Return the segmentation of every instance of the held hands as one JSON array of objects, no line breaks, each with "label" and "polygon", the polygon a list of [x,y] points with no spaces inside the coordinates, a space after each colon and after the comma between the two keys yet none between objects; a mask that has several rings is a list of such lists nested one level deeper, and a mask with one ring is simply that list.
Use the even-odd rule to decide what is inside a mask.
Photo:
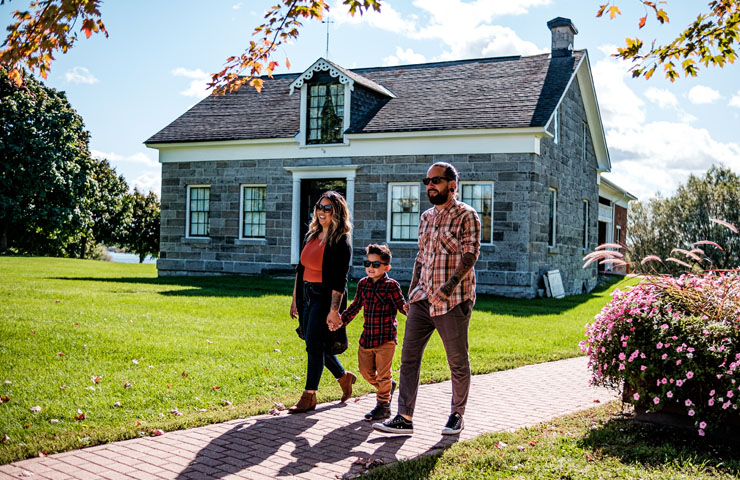
[{"label": "held hands", "polygon": [[331,310],[327,316],[327,324],[330,331],[335,331],[342,327],[343,324],[340,317],[338,312]]},{"label": "held hands", "polygon": [[441,307],[447,304],[450,296],[446,295],[442,288],[439,288],[436,292],[429,296],[428,299],[429,303],[436,307]]},{"label": "held hands", "polygon": [[298,316],[298,311],[296,301],[294,297],[290,308],[290,317],[295,320]]}]

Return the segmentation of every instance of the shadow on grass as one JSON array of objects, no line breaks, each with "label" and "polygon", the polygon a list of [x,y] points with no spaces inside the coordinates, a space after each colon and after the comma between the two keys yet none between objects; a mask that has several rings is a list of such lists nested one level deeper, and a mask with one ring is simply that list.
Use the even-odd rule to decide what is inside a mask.
[{"label": "shadow on grass", "polygon": [[610,277],[603,281],[593,291],[583,294],[567,296],[561,299],[551,298],[524,299],[501,297],[493,295],[477,295],[475,310],[490,313],[496,315],[504,315],[526,317],[541,315],[559,314],[578,307],[599,295],[611,289],[617,283],[624,278],[620,276]]},{"label": "shadow on grass", "polygon": [[292,295],[294,281],[266,276],[253,277],[239,276],[221,276],[207,277],[173,276],[171,277],[55,277],[51,279],[84,282],[107,282],[121,284],[142,285],[140,284],[165,287],[177,287],[177,289],[160,291],[159,294],[167,296],[195,296],[218,297],[256,297],[268,295]]},{"label": "shadow on grass", "polygon": [[696,467],[712,470],[735,477],[740,474],[740,435],[733,438],[710,436],[702,437],[693,429],[665,426],[634,421],[630,415],[622,416],[614,417],[607,423],[599,428],[593,429],[581,440],[580,446],[617,459],[624,464],[638,465],[658,469],[662,466],[685,467]]}]

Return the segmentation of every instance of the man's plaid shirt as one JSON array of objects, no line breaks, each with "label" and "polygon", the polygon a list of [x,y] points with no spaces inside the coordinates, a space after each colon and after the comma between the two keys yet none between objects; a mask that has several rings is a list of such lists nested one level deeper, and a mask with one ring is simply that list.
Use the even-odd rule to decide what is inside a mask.
[{"label": "man's plaid shirt", "polygon": [[[415,289],[409,293],[409,302],[414,303],[429,297],[448,281],[460,264],[463,254],[470,253],[478,258],[480,247],[480,221],[476,211],[464,203],[453,199],[440,211],[433,207],[425,211],[420,218],[418,243],[419,249],[416,259],[422,266],[418,283]],[[461,280],[444,306],[435,306],[430,303],[430,316],[438,316],[446,313],[457,305],[467,300],[475,301],[475,275],[473,268]]]},{"label": "man's plaid shirt", "polygon": [[358,282],[356,294],[352,303],[341,315],[342,322],[345,326],[358,314],[360,309],[364,307],[364,327],[359,342],[363,348],[374,348],[390,341],[397,341],[397,325],[396,314],[398,310],[403,311],[405,302],[399,283],[385,274],[374,283],[369,277],[364,277]]}]

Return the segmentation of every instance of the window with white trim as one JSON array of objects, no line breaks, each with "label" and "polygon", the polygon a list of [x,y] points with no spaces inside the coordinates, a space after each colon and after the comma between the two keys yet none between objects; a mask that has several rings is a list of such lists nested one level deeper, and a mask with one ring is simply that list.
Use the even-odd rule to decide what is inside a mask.
[{"label": "window with white trim", "polygon": [[590,205],[589,200],[584,199],[583,202],[583,249],[586,250],[589,248],[589,215]]},{"label": "window with white trim", "polygon": [[343,142],[344,108],[344,100],[345,90],[344,85],[334,81],[334,83],[326,83],[308,84],[307,89],[307,127],[306,144],[326,144]]},{"label": "window with white trim", "polygon": [[241,238],[265,238],[266,214],[265,202],[266,194],[266,185],[250,185],[244,184],[241,189],[241,206],[240,227]]},{"label": "window with white trim", "polygon": [[188,237],[205,237],[209,236],[210,230],[210,185],[193,185],[187,187],[187,224],[186,231]]},{"label": "window with white trim", "polygon": [[481,243],[488,244],[493,243],[492,236],[493,208],[493,182],[487,181],[466,181],[460,182],[461,188],[461,201],[475,209],[478,214],[481,224]]},{"label": "window with white trim", "polygon": [[418,241],[418,232],[420,212],[420,188],[418,183],[414,182],[406,183],[388,183],[388,241]]},{"label": "window with white trim", "polygon": [[548,224],[548,244],[551,248],[556,246],[557,222],[557,190],[553,188],[549,188],[549,201]]}]

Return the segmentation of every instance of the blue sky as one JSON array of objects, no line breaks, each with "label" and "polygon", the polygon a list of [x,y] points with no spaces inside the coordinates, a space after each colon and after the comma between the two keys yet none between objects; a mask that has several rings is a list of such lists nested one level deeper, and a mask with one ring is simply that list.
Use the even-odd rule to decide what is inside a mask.
[{"label": "blue sky", "polygon": [[[594,18],[600,1],[568,0],[397,0],[384,2],[383,13],[350,18],[338,0],[329,0],[332,7],[330,30],[329,59],[347,68],[522,54],[527,56],[550,50],[550,34],[545,22],[557,16],[571,18],[578,29],[574,48],[588,49],[612,163],[612,172],[606,176],[644,201],[658,191],[667,196],[692,173],[701,174],[713,164],[723,163],[740,174],[740,137],[737,126],[740,119],[740,63],[720,69],[702,69],[698,78],[683,78],[671,84],[658,73],[651,80],[631,79],[626,62],[609,57],[627,36],[664,40],[675,35],[708,3],[668,1],[666,7],[672,23],[661,28],[651,17],[642,32],[637,30],[637,18],[645,13],[638,1],[626,0],[620,3],[623,15],[614,20]],[[158,1],[129,0],[104,2],[102,12],[110,37],[82,38],[66,55],[59,54],[45,83],[66,93],[73,107],[81,114],[91,135],[91,148],[96,156],[107,157],[132,186],[159,193],[160,171],[156,151],[145,147],[143,142],[204,97],[207,75],[220,69],[227,57],[241,53],[271,2],[266,0]],[[308,21],[297,42],[281,48],[274,58],[282,65],[277,73],[284,73],[285,57],[290,58],[291,72],[300,72],[326,53],[326,25]],[[7,26],[12,10],[21,8],[29,2],[15,0],[0,7],[0,15]]]}]

